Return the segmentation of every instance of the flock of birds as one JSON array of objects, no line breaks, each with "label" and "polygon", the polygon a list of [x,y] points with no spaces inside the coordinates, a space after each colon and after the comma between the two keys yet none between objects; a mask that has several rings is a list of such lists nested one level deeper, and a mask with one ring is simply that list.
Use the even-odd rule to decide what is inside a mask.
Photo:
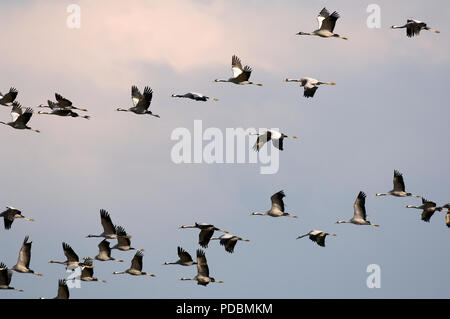
[{"label": "flock of birds", "polygon": [[[137,249],[131,246],[131,237],[122,226],[114,225],[108,212],[102,209],[99,213],[103,232],[97,235],[87,234],[86,238],[103,238],[98,245],[98,254],[94,257],[86,257],[81,261],[79,257],[68,243],[63,242],[62,246],[66,261],[51,260],[50,263],[60,264],[73,271],[81,266],[80,280],[106,282],[94,276],[94,261],[108,261],[125,262],[111,256],[111,250],[136,251],[127,270],[113,272],[113,274],[127,274],[135,276],[156,276],[143,271],[143,249]],[[199,285],[205,286],[212,282],[224,283],[210,276],[205,250],[212,240],[218,240],[227,253],[233,253],[238,241],[248,242],[249,240],[232,234],[209,223],[196,223],[192,225],[182,225],[180,229],[194,228],[199,229],[198,243],[203,249],[197,249],[195,262],[189,253],[181,247],[177,247],[178,260],[164,263],[164,265],[197,266],[197,275],[191,278],[184,277],[180,280],[194,280]],[[418,195],[406,192],[403,175],[395,169],[392,190],[386,193],[379,193],[374,196],[416,197],[422,199],[422,206],[407,205],[406,207],[422,210],[421,220],[428,222],[435,212],[446,212],[446,225],[450,228],[450,203],[441,206]],[[43,276],[30,268],[32,242],[25,236],[17,262],[14,266],[9,267],[0,261],[0,289],[24,291],[10,286],[13,271]],[[27,126],[33,114],[33,108],[23,107],[16,100],[18,93],[17,89],[13,87],[5,94],[0,93],[0,104],[11,108],[12,122],[0,122],[15,129],[40,131]],[[87,109],[74,106],[72,102],[55,92],[56,102],[48,100],[46,105],[39,105],[40,108],[50,108],[49,112],[40,111],[37,113],[65,117],[77,117],[89,119],[89,115],[82,115],[77,112],[87,112]],[[297,35],[319,36],[325,38],[333,37],[348,40],[348,38],[333,32],[340,15],[336,12],[331,13],[324,7],[317,16],[318,28],[312,32],[298,32]],[[133,84],[131,90],[132,108],[116,108],[120,112],[130,112],[140,115],[149,115],[160,118],[149,109],[154,91],[147,85],[142,92]],[[214,82],[228,82],[240,85],[250,85],[263,86],[249,80],[253,69],[247,65],[243,66],[238,56],[232,55],[232,70],[233,76],[228,79],[215,79]],[[367,220],[365,204],[366,194],[360,190],[353,205],[353,217],[348,220],[338,220],[336,224],[347,223],[362,225],[380,226]],[[250,215],[299,218],[285,211],[284,190],[271,195],[271,208],[264,212],[254,212]],[[283,140],[290,137],[285,134],[272,129],[259,134],[253,149],[257,152],[270,140],[276,148],[283,151]],[[298,82],[303,89],[304,98],[313,98],[320,85],[335,85],[335,82],[325,82],[309,77],[297,79],[286,78],[284,82]],[[426,23],[410,18],[404,26],[392,26],[393,29],[406,28],[406,35],[410,37],[417,36],[423,30],[439,33],[439,31],[429,28]],[[4,219],[4,229],[11,229],[14,219],[24,219],[30,221],[35,219],[23,216],[21,211],[9,206],[0,215]],[[313,230],[296,238],[308,237],[320,246],[325,247],[325,237],[337,235],[320,230]],[[196,92],[190,92],[185,94],[172,94],[172,98],[186,98],[198,101],[219,100]],[[70,295],[66,280],[59,279],[56,299],[68,299]],[[213,238],[214,232],[223,232],[221,236]],[[118,241],[111,248],[110,240]],[[296,135],[289,138],[297,139]]]}]

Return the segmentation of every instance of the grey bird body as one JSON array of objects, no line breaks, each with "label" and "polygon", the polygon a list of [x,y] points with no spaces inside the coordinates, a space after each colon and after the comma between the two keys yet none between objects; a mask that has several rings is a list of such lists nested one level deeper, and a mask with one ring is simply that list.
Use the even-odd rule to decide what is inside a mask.
[{"label": "grey bird body", "polygon": [[418,198],[422,197],[419,195],[415,195],[411,193],[406,192],[405,189],[405,185],[403,176],[399,171],[395,170],[394,169],[393,185],[393,189],[390,191],[386,193],[378,193],[374,196],[387,196],[389,195],[397,197],[409,197],[409,196]]},{"label": "grey bird body", "polygon": [[440,31],[429,28],[426,23],[418,20],[412,19],[408,19],[406,24],[402,26],[392,25],[391,28],[394,29],[398,29],[405,28],[407,37],[412,37],[417,36],[419,35],[421,30],[425,30],[436,33],[440,33]]},{"label": "grey bird body", "polygon": [[116,109],[117,111],[130,112],[141,115],[147,114],[159,118],[160,116],[152,113],[149,109],[152,99],[153,95],[153,91],[150,87],[146,86],[142,94],[137,87],[133,85],[131,91],[132,101],[134,106],[128,109],[118,108]]},{"label": "grey bird body", "polygon": [[191,266],[196,264],[196,262],[194,262],[190,254],[181,247],[177,247],[177,253],[179,258],[177,261],[173,262],[165,262],[164,265],[173,265],[177,264],[183,266]]},{"label": "grey bird body", "polygon": [[33,109],[31,108],[27,108],[23,113],[21,105],[17,102],[16,101],[12,104],[13,106],[11,112],[12,121],[10,122],[0,122],[0,124],[3,124],[19,130],[30,130],[38,133],[41,131],[33,129],[27,125],[31,118],[33,114]]},{"label": "grey bird body", "polygon": [[122,272],[113,272],[113,274],[129,274],[135,276],[149,276],[154,277],[157,275],[147,273],[142,271],[143,263],[143,256],[142,252],[138,251],[137,251],[131,262],[131,267],[128,269]]},{"label": "grey bird body", "polygon": [[38,276],[42,276],[42,274],[40,273],[36,273],[32,270],[30,269],[31,251],[32,242],[28,242],[29,236],[25,236],[22,246],[20,250],[18,259],[16,264],[12,267],[9,269],[21,273],[30,273]]},{"label": "grey bird body", "polygon": [[209,275],[209,269],[204,251],[198,248],[197,253],[197,274],[195,277],[191,278],[186,278],[184,277],[179,280],[190,280],[197,281],[198,286],[199,285],[206,286],[210,283],[213,282],[219,283],[223,283],[223,281],[219,281]]},{"label": "grey bird body", "polygon": [[336,236],[336,234],[332,234],[324,232],[320,230],[313,230],[309,232],[308,233],[297,237],[297,239],[300,239],[304,237],[309,236],[309,239],[315,242],[320,246],[325,247],[325,240],[326,236],[330,235],[331,236]]},{"label": "grey bird body", "polygon": [[252,72],[252,68],[247,65],[246,64],[243,68],[240,58],[239,59],[236,55],[232,55],[232,67],[233,77],[232,77],[228,79],[215,79],[214,82],[228,82],[233,83],[239,85],[247,85],[251,84],[259,86],[263,86],[262,85],[261,83],[256,83],[249,81]]},{"label": "grey bird body", "polygon": [[199,242],[198,240],[199,245],[203,247],[203,248],[207,248],[210,241],[213,235],[214,231],[221,231],[225,233],[228,233],[228,231],[222,230],[218,228],[211,224],[205,223],[196,223],[193,225],[184,225],[180,226],[180,229],[191,228],[196,228],[200,229],[199,238]]},{"label": "grey bird body", "polygon": [[283,199],[285,196],[285,194],[283,190],[281,190],[271,196],[271,209],[265,212],[252,212],[251,215],[271,216],[272,217],[285,217],[298,218],[298,216],[290,215],[291,214],[285,212],[285,205]]},{"label": "grey bird body", "polygon": [[249,242],[250,240],[239,237],[234,235],[228,234],[224,234],[217,238],[211,238],[211,240],[219,240],[220,245],[224,246],[225,250],[226,251],[230,253],[234,252],[235,245],[236,245],[238,241],[242,241]]},{"label": "grey bird body", "polygon": [[351,219],[346,221],[340,220],[336,222],[337,224],[346,223],[351,223],[357,225],[367,225],[374,226],[378,227],[380,225],[376,224],[372,224],[370,221],[366,220],[366,216],[365,201],[366,195],[364,192],[360,191],[355,201],[353,206],[354,208],[354,215]]},{"label": "grey bird body", "polygon": [[312,32],[298,32],[297,35],[303,35],[318,36],[323,38],[327,38],[334,37],[343,39],[348,41],[348,38],[335,33],[334,32],[336,22],[341,16],[335,11],[330,15],[329,11],[325,8],[323,8],[317,17],[318,25],[318,29]]}]

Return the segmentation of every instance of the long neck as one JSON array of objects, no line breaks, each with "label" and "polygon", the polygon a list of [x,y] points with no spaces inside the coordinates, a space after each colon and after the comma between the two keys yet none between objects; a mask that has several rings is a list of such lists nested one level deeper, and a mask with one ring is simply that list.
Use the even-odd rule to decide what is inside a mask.
[{"label": "long neck", "polygon": [[297,35],[316,35],[314,33],[310,32],[298,32]]},{"label": "long neck", "polygon": [[251,214],[254,215],[262,215],[260,216],[268,215],[268,212],[262,212],[264,213],[260,212],[255,212]]},{"label": "long neck", "polygon": [[287,78],[283,81],[288,82],[299,82],[302,80],[298,79],[293,79]]},{"label": "long neck", "polygon": [[188,228],[197,228],[196,225],[184,225],[180,227],[181,229]]},{"label": "long neck", "polygon": [[412,205],[407,205],[406,208],[410,208],[421,209],[421,207]]},{"label": "long neck", "polygon": [[128,109],[118,108],[117,107],[116,111],[121,111],[126,112],[130,111]]},{"label": "long neck", "polygon": [[215,79],[214,82],[229,82],[229,80],[221,79]]},{"label": "long neck", "polygon": [[113,274],[123,274],[127,273],[124,271],[122,272],[113,272]]},{"label": "long neck", "polygon": [[390,194],[387,193],[378,193],[374,196],[386,196]]},{"label": "long neck", "polygon": [[407,26],[407,24],[406,24],[402,26],[392,25],[391,28],[393,29],[406,28]]}]

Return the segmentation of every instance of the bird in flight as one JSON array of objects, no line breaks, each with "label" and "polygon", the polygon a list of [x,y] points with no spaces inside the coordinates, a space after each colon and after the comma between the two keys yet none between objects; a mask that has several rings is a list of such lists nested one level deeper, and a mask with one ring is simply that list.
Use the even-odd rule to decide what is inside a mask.
[{"label": "bird in flight", "polygon": [[440,33],[440,31],[429,28],[425,22],[420,21],[412,19],[408,19],[406,24],[402,26],[393,25],[389,28],[395,29],[406,28],[406,33],[407,37],[412,37],[417,36],[419,35],[421,30],[425,30],[436,33]]},{"label": "bird in flight", "polygon": [[0,91],[0,104],[6,106],[12,106],[18,94],[17,88],[11,87],[8,93],[4,94],[3,95]]},{"label": "bird in flight", "polygon": [[233,55],[232,58],[232,67],[233,77],[232,77],[228,79],[215,79],[214,82],[228,82],[240,85],[253,84],[253,85],[262,86],[262,84],[260,83],[256,83],[249,81],[250,76],[252,72],[252,68],[247,65],[243,67],[240,59],[235,55]]},{"label": "bird in flight", "polygon": [[341,16],[335,11],[330,15],[329,11],[324,7],[321,11],[317,17],[318,25],[318,29],[312,32],[298,32],[297,35],[306,35],[317,36],[326,38],[333,37],[342,38],[340,39],[348,40],[348,38],[335,33],[333,33],[335,28],[336,22]]},{"label": "bird in flight", "polygon": [[145,87],[142,94],[134,84],[131,89],[131,94],[132,100],[134,107],[128,108],[130,109],[117,108],[116,111],[132,112],[136,114],[147,114],[159,118],[160,116],[152,113],[149,109],[152,100],[153,94],[153,90],[148,86]]},{"label": "bird in flight", "polygon": [[258,151],[259,151],[264,144],[269,141],[272,141],[272,144],[278,149],[282,151],[284,150],[283,145],[284,138],[298,139],[298,137],[296,136],[288,136],[275,130],[267,130],[263,133],[251,133],[248,135],[257,135],[258,137],[253,147],[253,150]]},{"label": "bird in flight", "polygon": [[186,98],[191,99],[197,101],[206,101],[211,100],[216,101],[220,100],[216,98],[212,98],[208,96],[204,95],[200,93],[194,92],[188,92],[188,93],[180,95],[181,94],[172,94],[171,97],[176,98]]},{"label": "bird in flight", "polygon": [[309,239],[315,242],[320,246],[325,247],[325,240],[326,236],[330,235],[331,236],[336,236],[336,234],[332,234],[324,232],[320,230],[312,230],[306,234],[298,236],[297,239],[300,239],[304,237],[309,236]]},{"label": "bird in flight", "polygon": [[282,216],[294,218],[298,218],[298,216],[290,215],[291,214],[285,212],[285,205],[283,199],[285,196],[285,194],[283,190],[281,190],[271,196],[271,209],[265,212],[252,212],[251,215],[258,215],[276,217],[282,217]]},{"label": "bird in flight", "polygon": [[320,81],[316,79],[308,77],[303,77],[305,78],[295,79],[286,78],[283,82],[300,82],[300,86],[305,88],[304,89],[304,97],[309,98],[309,97],[313,97],[319,85],[324,85],[322,84],[329,85],[336,85],[336,83],[332,82],[326,82]]},{"label": "bird in flight", "polygon": [[346,223],[351,223],[357,225],[369,225],[378,227],[380,225],[376,224],[372,224],[370,221],[366,220],[367,215],[366,214],[365,201],[366,195],[364,192],[360,191],[354,203],[354,215],[351,219],[346,221],[340,220],[336,222],[337,224]]},{"label": "bird in flight", "polygon": [[22,111],[22,107],[17,101],[13,102],[13,106],[11,112],[12,121],[7,123],[4,122],[0,122],[0,124],[8,125],[9,126],[15,129],[19,129],[22,130],[26,129],[31,130],[35,132],[40,133],[40,131],[38,130],[32,129],[31,127],[27,126],[27,124],[30,120],[33,114],[33,109],[31,108],[26,108],[25,112]]}]

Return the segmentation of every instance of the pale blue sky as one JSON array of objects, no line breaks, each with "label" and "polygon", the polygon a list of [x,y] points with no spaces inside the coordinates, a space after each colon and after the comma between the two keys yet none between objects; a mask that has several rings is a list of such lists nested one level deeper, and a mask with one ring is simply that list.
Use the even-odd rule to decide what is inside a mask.
[{"label": "pale blue sky", "polygon": [[[154,278],[115,277],[110,273],[127,269],[134,252],[113,252],[115,257],[125,259],[125,263],[95,262],[95,276],[108,283],[82,283],[82,289],[71,289],[71,298],[450,298],[447,245],[450,234],[443,213],[436,213],[429,224],[420,220],[420,211],[403,208],[421,202],[411,198],[374,198],[374,193],[390,191],[394,168],[404,173],[407,190],[442,204],[450,202],[449,189],[446,182],[450,178],[447,82],[449,68],[448,5],[447,1],[376,1],[381,9],[382,29],[366,28],[366,6],[374,2],[348,1],[276,2],[184,1],[171,3],[134,1],[125,8],[118,2],[79,2],[82,10],[81,30],[66,29],[66,3],[31,1],[0,5],[0,25],[10,48],[0,51],[1,92],[14,85],[19,91],[18,100],[24,105],[35,107],[58,93],[89,109],[92,120],[56,118],[35,115],[29,124],[43,133],[39,134],[0,127],[1,159],[0,206],[13,205],[36,222],[15,221],[10,231],[0,230],[0,261],[14,265],[25,234],[33,241],[31,268],[44,274],[44,278],[14,272],[12,285],[26,292],[0,291],[0,298],[22,298],[55,297],[58,279],[66,276],[63,266],[47,264],[50,259],[63,260],[62,241],[69,243],[81,257],[96,255],[99,240],[83,238],[88,234],[100,232],[99,209],[108,209],[114,221],[133,235],[132,246],[145,249],[144,270],[158,275]],[[203,128],[276,127],[301,139],[286,141],[278,174],[260,176],[257,164],[172,164],[170,133],[177,127],[192,129],[195,119],[203,120]],[[252,241],[238,244],[234,254],[229,254],[215,241],[205,250],[212,276],[226,282],[202,287],[178,278],[195,276],[196,268],[162,266],[164,261],[175,261],[178,244],[194,255],[197,248],[198,230],[178,230],[179,225],[206,221]],[[317,13],[325,6],[342,14],[334,31],[349,37],[349,41],[295,36],[298,31],[314,31]],[[114,112],[115,107],[130,107],[130,86],[151,86],[154,91],[152,109],[161,119]],[[252,79],[264,87],[239,86],[211,81],[231,76],[230,61],[234,53],[253,68]],[[339,219],[349,219],[353,213],[353,201],[360,190],[367,192],[366,206],[370,221],[380,224],[380,228],[333,224]],[[309,76],[338,83],[333,87],[320,87],[313,99],[305,99],[298,85],[282,83],[283,78]],[[248,215],[253,211],[264,211],[270,207],[270,196],[283,188],[287,210],[299,220]],[[404,30],[390,30],[389,25],[405,23],[408,17],[423,20],[442,34],[423,32],[416,38],[407,38]],[[338,234],[323,249],[307,239],[294,239],[315,228]],[[221,99],[217,102],[199,103],[168,98],[173,93],[182,93],[194,90]],[[366,267],[370,264],[381,265],[381,289],[366,288]],[[0,120],[9,120],[9,109],[0,105]]]}]

